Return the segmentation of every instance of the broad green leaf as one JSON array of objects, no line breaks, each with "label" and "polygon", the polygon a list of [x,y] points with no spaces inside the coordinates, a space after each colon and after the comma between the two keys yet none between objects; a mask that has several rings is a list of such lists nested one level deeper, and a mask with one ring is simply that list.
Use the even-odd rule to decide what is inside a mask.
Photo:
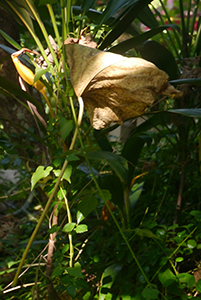
[{"label": "broad green leaf", "polygon": [[34,82],[34,83],[42,77],[42,76],[48,72],[49,72],[50,68],[51,67],[49,67],[45,69],[36,67],[35,71]]},{"label": "broad green leaf", "polygon": [[[72,167],[71,165],[67,165],[67,166],[61,179],[62,180],[64,179],[70,183],[71,183],[71,179],[70,179],[72,172]],[[61,170],[53,170],[54,173],[56,177],[60,177],[59,176],[61,172]]]},{"label": "broad green leaf", "polygon": [[79,262],[77,262],[75,263],[73,269],[72,267],[68,267],[67,270],[68,274],[76,278],[83,278],[83,276],[81,266]]},{"label": "broad green leaf", "polygon": [[184,258],[182,257],[178,257],[174,260],[177,262],[181,262],[184,261]]},{"label": "broad green leaf", "polygon": [[106,160],[118,176],[119,177],[121,181],[125,183],[127,179],[127,161],[123,157],[107,151],[96,151],[92,152],[89,152],[85,155],[90,159],[97,160]]},{"label": "broad green leaf", "polygon": [[199,279],[196,285],[196,290],[199,292],[201,292],[201,279]]},{"label": "broad green leaf", "polygon": [[109,292],[109,290],[112,286],[115,280],[117,275],[118,275],[121,270],[123,266],[123,264],[114,264],[106,268],[102,275],[101,279],[101,283],[99,296],[99,300],[103,300],[105,299],[105,295]]},{"label": "broad green leaf", "polygon": [[148,286],[142,291],[142,296],[147,300],[157,299],[158,297],[159,291],[156,289],[152,288]]},{"label": "broad green leaf", "polygon": [[14,265],[19,263],[21,261],[19,260],[17,261],[9,261],[7,264],[9,269]]},{"label": "broad green leaf", "polygon": [[179,279],[180,283],[185,283],[189,289],[190,288],[191,288],[196,285],[194,276],[190,274],[186,273],[181,273],[176,276]]},{"label": "broad green leaf", "polygon": [[191,239],[190,238],[187,242],[187,247],[191,249],[195,248],[197,246],[197,242],[195,240]]},{"label": "broad green leaf", "polygon": [[59,276],[61,276],[64,270],[64,267],[60,265],[59,265],[55,268],[54,269],[52,273],[52,277]]},{"label": "broad green leaf", "polygon": [[89,231],[88,230],[88,228],[86,224],[80,224],[82,225],[77,225],[77,227],[75,229],[76,233],[81,233]]},{"label": "broad green leaf", "polygon": [[72,284],[66,287],[68,288],[66,289],[69,296],[70,296],[74,299],[76,295],[76,287]]},{"label": "broad green leaf", "polygon": [[31,189],[32,191],[34,187],[39,180],[48,176],[52,170],[54,168],[50,166],[48,166],[45,170],[45,167],[43,166],[38,166],[36,170],[33,174],[31,178]]},{"label": "broad green leaf", "polygon": [[69,223],[65,224],[62,230],[63,231],[69,233],[75,228],[76,224],[77,223],[71,222],[73,223]]},{"label": "broad green leaf", "polygon": [[176,79],[178,76],[178,68],[174,57],[172,53],[162,45],[155,41],[146,41],[140,51],[142,58],[143,58],[153,63],[160,69],[164,71],[169,75],[170,79]]},{"label": "broad green leaf", "polygon": [[78,209],[77,214],[77,224],[78,224],[83,220],[86,218],[84,216]]},{"label": "broad green leaf", "polygon": [[167,269],[163,272],[159,273],[158,277],[160,282],[161,282],[164,287],[166,287],[173,282],[172,281],[172,280],[177,281],[176,277],[175,276],[169,268]]},{"label": "broad green leaf", "polygon": [[65,118],[61,116],[60,115],[59,120],[60,130],[62,139],[63,139],[64,142],[66,138],[69,135],[72,130],[74,126],[74,124],[73,120],[68,120]]},{"label": "broad green leaf", "polygon": [[190,215],[194,216],[194,217],[197,222],[201,222],[201,211],[197,210],[194,210],[190,212]]},{"label": "broad green leaf", "polygon": [[97,197],[96,199],[95,195],[89,195],[85,197],[78,203],[78,210],[82,213],[85,218],[95,209],[96,209],[96,208],[98,204]]}]

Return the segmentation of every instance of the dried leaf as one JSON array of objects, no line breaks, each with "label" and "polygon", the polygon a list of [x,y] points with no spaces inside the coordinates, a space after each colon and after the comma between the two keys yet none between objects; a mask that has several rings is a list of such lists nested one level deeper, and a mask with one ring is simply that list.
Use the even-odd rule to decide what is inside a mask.
[{"label": "dried leaf", "polygon": [[168,83],[169,76],[163,71],[159,69],[152,63],[140,58],[128,58],[120,55],[102,51],[77,44],[67,44],[66,49],[68,57],[68,63],[70,70],[71,81],[74,88],[75,92],[78,97],[82,96],[85,106],[88,111],[91,123],[95,129],[100,129],[105,127],[112,122],[116,122],[120,124],[125,120],[143,114],[147,107],[154,102],[156,93],[167,95],[174,97],[180,97],[182,93]]}]

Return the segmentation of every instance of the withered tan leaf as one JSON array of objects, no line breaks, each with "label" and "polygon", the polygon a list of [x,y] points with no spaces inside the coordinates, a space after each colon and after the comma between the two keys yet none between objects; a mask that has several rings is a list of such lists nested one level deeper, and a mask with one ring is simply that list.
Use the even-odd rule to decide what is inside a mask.
[{"label": "withered tan leaf", "polygon": [[78,97],[82,96],[85,106],[88,111],[91,123],[95,129],[100,129],[105,127],[112,122],[116,122],[120,124],[125,120],[143,114],[146,108],[154,102],[156,93],[158,93],[175,97],[181,96],[181,92],[177,90],[167,82],[169,78],[165,72],[159,69],[152,63],[140,58],[128,58],[120,55],[102,51],[77,44],[69,44],[65,46],[68,59],[68,63],[70,70],[71,81],[74,88],[75,92]]}]

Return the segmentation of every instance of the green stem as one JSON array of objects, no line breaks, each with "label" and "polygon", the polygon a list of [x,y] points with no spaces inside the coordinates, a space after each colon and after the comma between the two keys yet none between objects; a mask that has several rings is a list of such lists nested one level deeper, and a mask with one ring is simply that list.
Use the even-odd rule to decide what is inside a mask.
[{"label": "green stem", "polygon": [[[72,235],[70,232],[68,235],[69,241],[70,253],[70,257],[69,266],[72,267],[73,267],[73,264],[74,250],[72,236]],[[68,202],[68,200],[65,194],[64,193],[63,189],[60,186],[60,189],[64,198],[66,206],[68,219],[68,223],[72,223],[72,218]]]},{"label": "green stem", "polygon": [[59,65],[57,57],[54,51],[49,39],[48,34],[43,23],[40,18],[34,6],[30,1],[31,0],[25,0],[27,4],[32,12],[39,26],[40,27],[46,41],[48,47],[51,53],[54,60],[55,66],[56,64],[57,69],[59,69]]},{"label": "green stem", "polygon": [[[121,228],[110,207],[102,192],[101,188],[100,188],[92,169],[91,165],[86,155],[85,158],[85,159],[88,166],[90,170],[91,174],[91,176],[99,193],[105,204],[109,212],[113,219],[113,220],[117,227],[130,252],[133,258],[141,272],[145,279],[148,285],[151,286],[151,284],[148,279],[138,260],[129,243]],[[70,103],[75,123],[76,125],[79,121],[79,117],[77,123],[75,111],[72,98],[70,96]],[[84,151],[84,146],[82,140],[80,132],[78,131],[78,136],[80,141],[81,147]],[[79,102],[80,105],[81,107],[81,103],[80,102],[83,101],[81,97],[78,98]],[[78,127],[76,128],[79,129]]]},{"label": "green stem", "polygon": [[129,230],[130,226],[130,206],[129,195],[128,190],[126,187],[124,190],[124,196],[125,208],[127,223],[127,227]]},{"label": "green stem", "polygon": [[68,25],[67,24],[67,20],[66,7],[64,2],[65,2],[64,0],[60,0],[61,9],[62,21],[62,34],[63,40],[64,42],[67,37],[67,29]]},{"label": "green stem", "polygon": [[30,33],[35,41],[41,53],[41,54],[45,60],[47,64],[48,68],[49,67],[51,66],[46,54],[42,45],[42,44],[37,36],[28,23],[20,14],[14,6],[9,2],[6,3],[12,8],[15,13],[21,20],[27,28]]},{"label": "green stem", "polygon": [[57,41],[57,43],[59,47],[59,49],[61,49],[61,45],[62,47],[60,36],[56,22],[56,21],[53,9],[52,10],[52,5],[48,4],[47,5],[47,6],[49,13],[51,19],[55,34]]},{"label": "green stem", "polygon": [[[13,286],[16,286],[18,279],[18,277],[22,268],[24,262],[32,243],[33,242],[38,231],[49,208],[54,196],[56,193],[60,183],[63,175],[65,171],[68,164],[68,160],[66,159],[62,167],[61,172],[56,182],[52,192],[43,211],[41,216],[30,238],[19,265],[13,282]],[[74,147],[78,132],[78,128],[80,125],[82,120],[83,112],[83,106],[80,99],[80,104],[81,104],[79,109],[78,122],[76,122],[76,125],[77,127],[74,133],[69,150],[72,150]]]},{"label": "green stem", "polygon": [[24,252],[21,260],[14,278],[13,285],[14,286],[16,286],[18,278],[26,257],[33,241],[34,241],[36,235],[40,227],[47,212],[49,208],[55,194],[59,185],[63,175],[65,171],[69,161],[65,160],[60,174],[56,182],[53,190],[48,200],[40,218],[30,238],[26,248]]}]

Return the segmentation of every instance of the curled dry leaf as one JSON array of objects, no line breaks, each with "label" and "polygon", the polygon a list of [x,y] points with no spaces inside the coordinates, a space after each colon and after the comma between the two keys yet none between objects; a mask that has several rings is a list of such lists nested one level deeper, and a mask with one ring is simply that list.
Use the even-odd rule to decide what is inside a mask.
[{"label": "curled dry leaf", "polygon": [[68,63],[70,70],[71,81],[76,94],[78,97],[82,96],[87,111],[88,111],[91,123],[95,129],[100,129],[105,127],[112,122],[116,122],[120,124],[125,120],[143,114],[148,105],[153,104],[156,93],[167,95],[174,97],[180,97],[182,93],[168,83],[169,76],[163,71],[159,69],[152,63],[140,58],[128,58],[120,55],[102,51],[77,44],[69,44],[65,46],[68,59]]}]

